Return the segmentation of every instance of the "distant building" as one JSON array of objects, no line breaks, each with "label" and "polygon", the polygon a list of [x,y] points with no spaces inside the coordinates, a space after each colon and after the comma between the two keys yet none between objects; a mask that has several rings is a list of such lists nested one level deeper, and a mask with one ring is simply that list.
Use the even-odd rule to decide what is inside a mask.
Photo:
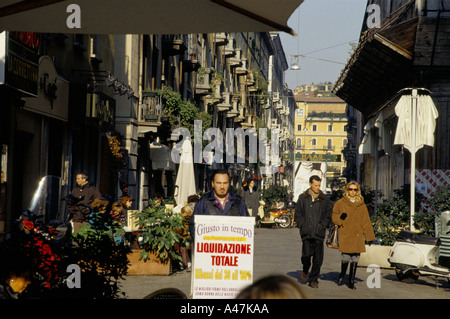
[{"label": "distant building", "polygon": [[338,97],[325,96],[319,96],[316,92],[310,91],[306,91],[295,96],[296,105],[295,120],[295,162],[319,162],[326,165],[326,187],[332,187],[331,182],[342,177],[346,166],[346,161],[343,155],[343,151],[346,147],[348,142],[347,129],[347,103]]}]

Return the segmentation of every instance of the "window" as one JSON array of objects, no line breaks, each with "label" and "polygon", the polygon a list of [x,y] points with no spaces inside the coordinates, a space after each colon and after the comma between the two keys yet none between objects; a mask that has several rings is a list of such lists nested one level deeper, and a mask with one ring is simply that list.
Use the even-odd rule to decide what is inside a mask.
[{"label": "window", "polygon": [[304,109],[302,108],[300,108],[296,110],[296,116],[299,117],[304,117]]},{"label": "window", "polygon": [[330,149],[332,148],[332,139],[328,139],[327,142],[327,148]]},{"label": "window", "polygon": [[311,144],[312,146],[316,146],[316,139],[314,138],[311,139]]},{"label": "window", "polygon": [[312,127],[312,131],[317,131],[317,124],[313,124]]},{"label": "window", "polygon": [[348,142],[346,138],[344,138],[343,141],[343,147],[346,147]]},{"label": "window", "polygon": [[303,125],[299,124],[297,126],[297,131],[302,131],[302,126]]},{"label": "window", "polygon": [[333,131],[333,124],[328,124],[328,131],[331,132]]}]

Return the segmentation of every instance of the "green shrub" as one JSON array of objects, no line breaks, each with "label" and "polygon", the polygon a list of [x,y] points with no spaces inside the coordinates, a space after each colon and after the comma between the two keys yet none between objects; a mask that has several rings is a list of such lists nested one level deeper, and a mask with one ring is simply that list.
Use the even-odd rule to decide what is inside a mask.
[{"label": "green shrub", "polygon": [[179,243],[183,240],[178,231],[183,228],[183,219],[181,214],[172,214],[172,211],[167,212],[164,206],[155,206],[153,201],[149,201],[149,206],[141,212],[134,213],[139,228],[143,230],[141,234],[142,238],[142,242],[139,243],[142,250],[140,255],[140,259],[147,260],[150,256],[150,252],[152,252],[164,262],[170,259],[171,260],[177,262],[182,263],[182,258],[175,250],[175,244]]}]

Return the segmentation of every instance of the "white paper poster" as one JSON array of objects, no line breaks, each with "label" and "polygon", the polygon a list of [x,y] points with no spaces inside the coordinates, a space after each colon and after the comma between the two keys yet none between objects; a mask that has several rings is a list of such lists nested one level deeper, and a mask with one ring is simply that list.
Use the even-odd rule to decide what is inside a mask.
[{"label": "white paper poster", "polygon": [[195,215],[195,243],[193,249],[192,290],[192,295],[194,299],[222,299],[235,298],[241,289],[253,283],[254,230],[255,221],[254,217],[228,216]]}]

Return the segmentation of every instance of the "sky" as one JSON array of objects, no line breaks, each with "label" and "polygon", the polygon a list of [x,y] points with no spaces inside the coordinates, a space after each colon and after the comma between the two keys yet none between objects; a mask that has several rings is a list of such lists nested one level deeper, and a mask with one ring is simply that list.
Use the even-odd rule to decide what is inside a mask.
[{"label": "sky", "polygon": [[285,81],[291,90],[300,85],[315,83],[330,82],[335,83],[350,56],[352,51],[350,42],[358,42],[366,8],[367,0],[306,0],[295,10],[288,21],[288,25],[299,35],[295,37],[284,32],[279,32],[288,64],[291,65],[295,60],[294,55],[303,55],[297,59],[301,69],[297,71],[288,69],[285,73]]}]

